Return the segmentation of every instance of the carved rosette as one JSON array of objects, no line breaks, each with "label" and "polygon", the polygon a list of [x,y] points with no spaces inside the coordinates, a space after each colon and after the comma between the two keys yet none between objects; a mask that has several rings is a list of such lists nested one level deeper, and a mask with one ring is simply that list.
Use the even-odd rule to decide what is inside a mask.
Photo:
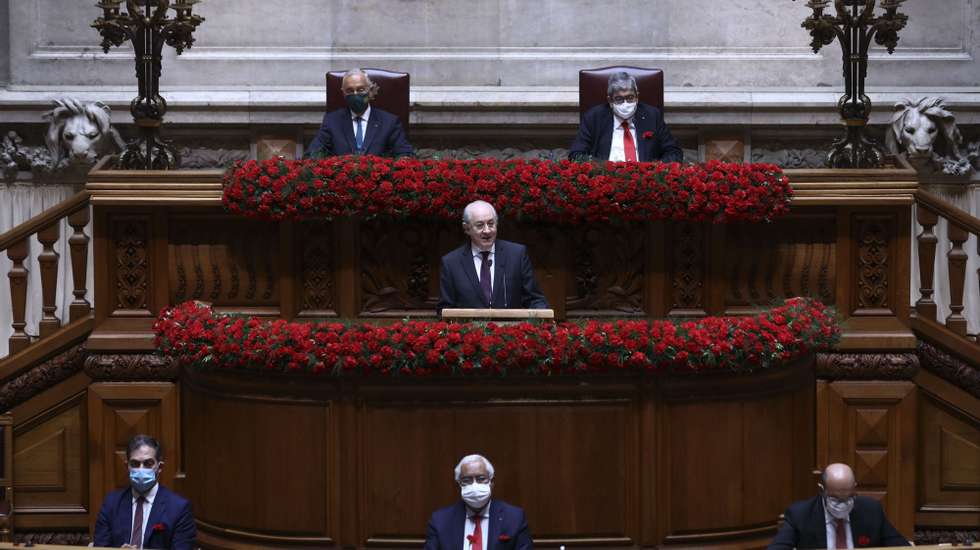
[{"label": "carved rosette", "polygon": [[889,283],[887,274],[888,268],[888,236],[890,232],[888,219],[878,217],[876,218],[865,218],[860,221],[858,232],[858,309],[884,309],[889,308],[888,297],[888,289]]},{"label": "carved rosette", "polygon": [[914,534],[914,541],[916,545],[927,545],[952,544],[964,545],[975,544],[980,540],[980,530],[976,529],[972,530],[964,529],[952,529],[948,530],[917,530]]},{"label": "carved rosette", "polygon": [[918,352],[924,368],[946,380],[974,396],[980,399],[980,370],[971,366],[928,343],[919,341]]},{"label": "carved rosette", "polygon": [[920,364],[918,355],[911,353],[833,353],[829,354],[818,354],[816,362],[816,372],[819,378],[854,380],[904,380],[911,379],[918,372]]},{"label": "carved rosette", "polygon": [[81,371],[87,353],[83,344],[74,346],[1,385],[0,386],[0,410],[8,410],[26,401]]},{"label": "carved rosette", "polygon": [[93,380],[105,380],[122,381],[141,380],[168,381],[177,379],[179,375],[179,367],[171,358],[156,354],[94,354],[88,356],[85,361],[84,370]]}]

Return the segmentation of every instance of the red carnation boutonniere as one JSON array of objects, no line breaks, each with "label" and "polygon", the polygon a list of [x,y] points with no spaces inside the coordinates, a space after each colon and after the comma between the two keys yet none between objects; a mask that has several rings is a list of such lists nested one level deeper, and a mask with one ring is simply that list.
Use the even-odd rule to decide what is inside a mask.
[{"label": "red carnation boutonniere", "polygon": [[472,534],[468,534],[470,535],[466,535],[466,537],[468,541],[471,545],[474,544],[476,539],[474,535]]},{"label": "red carnation boutonniere", "polygon": [[507,542],[511,540],[510,536],[506,534],[502,534],[498,536],[498,541],[503,542]]},{"label": "red carnation boutonniere", "polygon": [[858,545],[861,546],[870,546],[871,542],[870,538],[866,535],[860,535],[857,540]]},{"label": "red carnation boutonniere", "polygon": [[645,140],[653,139],[655,134],[651,131],[646,131],[642,134],[642,138]]},{"label": "red carnation boutonniere", "polygon": [[152,528],[153,532],[162,532],[166,531],[166,525],[163,523],[158,523],[152,526]]}]

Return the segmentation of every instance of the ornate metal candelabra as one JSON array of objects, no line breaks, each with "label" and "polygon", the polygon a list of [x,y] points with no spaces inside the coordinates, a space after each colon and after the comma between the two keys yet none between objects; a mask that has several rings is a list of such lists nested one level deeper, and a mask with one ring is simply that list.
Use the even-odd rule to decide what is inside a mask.
[{"label": "ornate metal candelabra", "polygon": [[865,92],[869,48],[872,38],[878,44],[886,47],[889,54],[893,53],[899,39],[898,33],[906,24],[908,17],[897,11],[905,0],[881,0],[881,6],[886,12],[878,17],[874,15],[876,0],[835,0],[836,17],[824,13],[831,0],[810,0],[807,4],[814,12],[800,25],[809,31],[813,39],[811,43],[814,53],[833,42],[836,37],[841,42],[845,85],[845,94],[840,98],[838,105],[846,130],[845,137],[834,141],[832,152],[828,156],[828,165],[837,168],[867,168],[880,166],[882,159],[880,148],[867,134],[866,127],[870,115],[872,104]]},{"label": "ornate metal candelabra", "polygon": [[[166,101],[159,95],[159,81],[161,74],[162,51],[164,43],[174,47],[179,55],[194,43],[193,32],[205,19],[201,16],[192,14],[192,7],[201,0],[176,0],[171,7],[171,0],[125,0],[127,13],[120,13],[120,7],[124,0],[100,0],[97,6],[105,12],[91,25],[101,33],[103,49],[107,54],[111,46],[119,46],[129,39],[134,45],[139,94],[131,103],[131,112],[135,123],[140,130],[140,137],[128,144],[119,161],[119,167],[127,169],[172,169],[178,165],[178,158],[174,150],[160,139],[159,132],[167,107]],[[173,9],[177,14],[172,18],[167,16],[168,9]]]}]

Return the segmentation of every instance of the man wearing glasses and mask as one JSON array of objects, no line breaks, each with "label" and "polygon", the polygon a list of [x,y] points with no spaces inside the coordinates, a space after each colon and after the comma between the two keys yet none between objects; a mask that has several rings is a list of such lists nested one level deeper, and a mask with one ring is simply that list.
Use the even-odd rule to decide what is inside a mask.
[{"label": "man wearing glasses and mask", "polygon": [[196,547],[196,528],[189,501],[160,485],[158,477],[164,463],[161,445],[152,437],[145,435],[137,435],[131,439],[127,447],[126,463],[128,468],[130,483],[129,487],[111,492],[106,497],[99,513],[95,527],[93,545],[97,547],[147,548],[161,549],[190,550]]},{"label": "man wearing glasses and mask", "polygon": [[821,475],[820,494],[813,498],[793,503],[784,514],[785,521],[768,549],[777,550],[797,548],[802,549],[823,549],[838,550],[865,547],[909,546],[908,541],[888,522],[880,503],[873,498],[856,495],[856,482],[851,468],[844,464],[836,463],[828,466]]},{"label": "man wearing glasses and mask", "polygon": [[624,71],[610,75],[607,88],[608,103],[591,108],[582,118],[577,136],[571,146],[568,157],[574,161],[598,160],[644,162],[660,161],[667,162],[683,162],[683,153],[670,131],[659,109],[638,101],[639,93],[636,79]]},{"label": "man wearing glasses and mask", "polygon": [[460,490],[461,501],[433,513],[428,525],[424,550],[533,550],[533,544],[523,510],[499,500],[491,500],[494,477],[494,467],[484,456],[475,454],[464,457],[454,469],[455,480]]},{"label": "man wearing glasses and mask", "polygon": [[377,94],[379,88],[362,69],[352,69],[344,75],[341,85],[347,108],[334,110],[324,116],[320,129],[305,153],[305,158],[320,158],[328,156],[359,154],[366,154],[382,156],[397,156],[414,155],[414,150],[407,140],[398,117],[371,105],[371,101]]}]

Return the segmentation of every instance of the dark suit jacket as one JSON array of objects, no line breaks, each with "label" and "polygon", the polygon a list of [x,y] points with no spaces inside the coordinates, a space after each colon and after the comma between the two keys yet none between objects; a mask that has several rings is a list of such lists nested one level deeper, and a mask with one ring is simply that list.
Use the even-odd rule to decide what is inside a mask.
[{"label": "dark suit jacket", "polygon": [[[189,501],[160,485],[144,529],[144,548],[186,550],[191,550],[196,547],[196,527]],[[111,492],[106,496],[98,516],[94,533],[94,547],[119,547],[130,542],[132,530],[133,508],[131,488]],[[157,531],[153,527],[161,523],[165,528]]]},{"label": "dark suit jacket", "polygon": [[[638,161],[643,162],[661,161],[666,162],[683,162],[683,152],[678,145],[665,122],[661,111],[655,107],[639,102],[634,118],[635,133],[633,137],[636,144]],[[581,121],[578,133],[569,151],[569,159],[574,160],[607,160],[610,153],[613,130],[613,112],[607,102],[596,106],[587,111]],[[652,132],[652,138],[643,138],[645,132]]]},{"label": "dark suit jacket", "polygon": [[[486,550],[533,550],[533,541],[522,509],[498,500],[491,500],[490,506]],[[428,524],[424,550],[468,550],[463,544],[466,515],[466,508],[464,502],[460,501],[455,504],[434,512]]]},{"label": "dark suit jacket", "polygon": [[[784,522],[772,543],[768,546],[768,550],[777,550],[797,548],[804,549],[822,549],[827,547],[826,524],[822,497],[818,496],[794,503],[784,512]],[[909,546],[908,541],[889,523],[879,502],[869,497],[857,496],[849,519],[854,547]],[[866,538],[868,544],[861,544],[862,537]]]},{"label": "dark suit jacket", "polygon": [[[414,151],[406,138],[398,117],[371,105],[369,118],[366,124],[362,153],[381,156],[414,155]],[[307,158],[356,154],[356,147],[352,121],[350,112],[346,107],[326,113],[317,134],[305,153]]]},{"label": "dark suit jacket", "polygon": [[[498,239],[495,243],[492,303],[493,308],[527,308],[540,309],[547,308],[548,304],[535,279],[531,262],[524,245]],[[440,299],[437,307],[440,312],[444,308],[486,308],[492,305],[485,301],[471,251],[471,244],[468,240],[464,245],[443,256],[441,263],[440,282]]]}]

